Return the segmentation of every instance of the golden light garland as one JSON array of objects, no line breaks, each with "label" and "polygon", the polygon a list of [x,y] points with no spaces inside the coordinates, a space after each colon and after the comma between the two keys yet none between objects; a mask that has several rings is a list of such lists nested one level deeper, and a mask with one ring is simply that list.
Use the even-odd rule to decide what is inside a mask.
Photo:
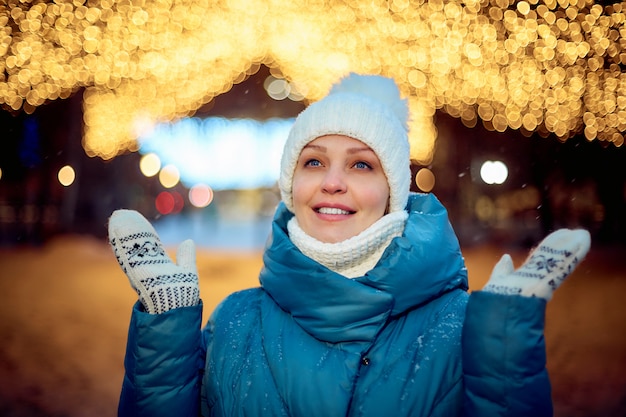
[{"label": "golden light garland", "polygon": [[432,118],[436,109],[441,109],[472,127],[479,119],[489,129],[499,131],[510,129],[556,135],[561,141],[582,132],[588,140],[598,139],[622,146],[626,129],[626,77],[622,70],[626,62],[626,1],[604,7],[587,0],[490,0],[478,1],[342,0],[56,0],[52,3],[35,0],[8,0],[0,11],[0,105],[29,113],[46,101],[66,97],[84,86],[84,149],[90,155],[108,159],[136,147],[136,136],[155,122],[187,116],[266,64],[274,74],[286,78],[307,101],[322,98],[333,82],[350,71],[384,74],[395,78],[409,99],[413,119],[411,133],[413,157],[424,164],[431,160],[436,133]]}]

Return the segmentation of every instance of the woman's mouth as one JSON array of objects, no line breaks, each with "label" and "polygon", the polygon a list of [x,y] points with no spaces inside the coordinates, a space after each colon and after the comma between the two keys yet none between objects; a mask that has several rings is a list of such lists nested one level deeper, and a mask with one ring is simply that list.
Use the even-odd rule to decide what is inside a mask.
[{"label": "woman's mouth", "polygon": [[321,214],[334,215],[347,215],[356,213],[354,211],[350,211],[339,208],[333,207],[319,207],[321,208],[316,208],[315,211]]}]

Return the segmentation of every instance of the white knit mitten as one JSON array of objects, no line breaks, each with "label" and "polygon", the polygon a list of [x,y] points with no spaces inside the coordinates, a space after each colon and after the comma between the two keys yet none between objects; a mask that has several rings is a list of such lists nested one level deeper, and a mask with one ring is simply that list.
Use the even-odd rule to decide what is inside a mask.
[{"label": "white knit mitten", "polygon": [[162,313],[175,308],[197,305],[199,301],[199,291],[198,278],[195,260],[195,246],[192,240],[187,240],[180,244],[177,251],[176,264],[167,255],[156,232],[150,223],[138,212],[131,210],[116,210],[110,218],[108,228],[109,240],[119,263],[129,279],[132,287],[137,291],[140,300],[146,311],[152,314]]},{"label": "white knit mitten", "polygon": [[519,269],[515,270],[510,256],[506,253],[494,267],[492,274],[483,291],[502,294],[519,295],[533,297],[540,297],[550,301],[553,293],[571,273],[577,265],[586,255],[590,247],[590,234],[585,230],[578,230],[560,229],[547,236],[536,249],[531,252],[529,257]]}]

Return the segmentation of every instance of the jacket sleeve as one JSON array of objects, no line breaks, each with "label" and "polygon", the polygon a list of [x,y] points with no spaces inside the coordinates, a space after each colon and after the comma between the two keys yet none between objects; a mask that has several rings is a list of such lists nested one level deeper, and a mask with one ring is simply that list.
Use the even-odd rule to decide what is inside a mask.
[{"label": "jacket sleeve", "polygon": [[162,416],[197,417],[199,412],[200,385],[204,359],[200,328],[202,317],[202,305],[174,309],[162,314],[147,314],[138,302],[133,309],[129,330],[125,359],[125,373],[118,411],[118,417],[157,417]]},{"label": "jacket sleeve", "polygon": [[551,386],[546,368],[546,359],[544,335],[544,328],[546,301],[542,299],[512,295],[504,295],[478,291],[471,294],[468,303],[462,339],[463,347],[463,363],[465,390],[464,416],[501,416],[514,417],[531,416],[535,417],[552,416]]}]

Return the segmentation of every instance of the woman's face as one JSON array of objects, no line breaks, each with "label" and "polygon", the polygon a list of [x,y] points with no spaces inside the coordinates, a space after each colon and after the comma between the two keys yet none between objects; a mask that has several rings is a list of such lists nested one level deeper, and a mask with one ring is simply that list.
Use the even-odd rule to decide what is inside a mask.
[{"label": "woman's face", "polygon": [[293,204],[296,218],[303,231],[320,241],[328,243],[336,243],[357,235],[370,226],[385,214],[388,204],[390,193],[388,183],[381,164],[376,154],[361,141],[343,135],[327,135],[313,140],[303,148],[298,160],[293,179]]}]

